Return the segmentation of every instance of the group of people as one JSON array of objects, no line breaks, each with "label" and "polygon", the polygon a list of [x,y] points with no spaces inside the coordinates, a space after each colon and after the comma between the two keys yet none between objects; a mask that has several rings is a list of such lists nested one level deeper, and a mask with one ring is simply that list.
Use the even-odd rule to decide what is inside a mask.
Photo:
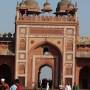
[{"label": "group of people", "polygon": [[[0,86],[0,90],[23,90],[22,86],[19,80],[20,79],[16,79],[14,80],[12,85],[10,86],[6,83],[4,78],[2,78],[1,81]],[[73,88],[71,86],[68,82],[65,86],[65,89],[63,90],[78,90],[78,88],[75,82]],[[46,89],[47,90],[49,90],[49,82],[47,82]]]},{"label": "group of people", "polygon": [[0,86],[0,90],[23,90],[22,87],[21,83],[20,85],[19,79],[15,79],[13,82],[14,83],[10,86],[7,84],[4,78],[2,78],[1,81]]},{"label": "group of people", "polygon": [[71,85],[68,83],[67,83],[65,87],[65,90],[78,90],[78,88],[75,82],[72,89]]},{"label": "group of people", "polygon": [[[66,87],[59,90],[64,90],[62,89],[67,90],[78,90],[78,88],[76,84],[76,83],[75,81],[73,87],[70,87],[72,86],[68,83],[64,86]],[[46,89],[47,90],[49,90],[49,82],[47,82]]]}]

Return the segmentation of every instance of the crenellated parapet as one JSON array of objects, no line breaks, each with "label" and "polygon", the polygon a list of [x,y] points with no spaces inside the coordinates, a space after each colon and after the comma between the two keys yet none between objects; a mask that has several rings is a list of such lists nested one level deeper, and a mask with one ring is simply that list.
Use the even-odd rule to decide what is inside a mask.
[{"label": "crenellated parapet", "polygon": [[14,56],[15,54],[15,33],[13,33],[13,34],[9,32],[10,33],[0,33],[0,55],[4,55],[7,56],[5,55]]},{"label": "crenellated parapet", "polygon": [[78,42],[76,48],[76,57],[79,58],[84,58],[82,57],[86,58],[90,58],[90,37],[80,37],[78,40]]},{"label": "crenellated parapet", "polygon": [[74,24],[72,23],[77,23],[77,21],[75,17],[73,16],[70,17],[66,16],[60,17],[62,16],[21,16],[21,18],[20,16],[16,22],[17,23],[23,23],[21,22],[26,23],[38,23],[36,22],[41,23],[51,23],[52,21],[52,25],[54,23],[59,23],[57,24],[64,23],[70,23]]},{"label": "crenellated parapet", "polygon": [[80,37],[77,44],[80,45],[90,45],[90,37]]},{"label": "crenellated parapet", "polygon": [[13,33],[13,34],[9,32],[10,33],[0,33],[0,42],[4,41],[8,42],[9,41],[14,41],[15,39],[15,33]]}]

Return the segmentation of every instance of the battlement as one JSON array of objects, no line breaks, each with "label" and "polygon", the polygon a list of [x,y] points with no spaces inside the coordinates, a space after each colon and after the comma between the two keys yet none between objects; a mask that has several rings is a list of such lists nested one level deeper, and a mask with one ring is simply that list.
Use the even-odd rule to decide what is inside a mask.
[{"label": "battlement", "polygon": [[5,41],[6,41],[6,42],[15,40],[15,33],[13,33],[13,34],[9,32],[10,33],[0,33],[0,42]]},{"label": "battlement", "polygon": [[78,43],[80,45],[90,45],[90,37],[80,37]]},{"label": "battlement", "polygon": [[60,22],[62,23],[65,22],[63,23],[68,22],[74,23],[77,22],[74,16],[69,16],[71,17],[67,16],[21,16],[17,19],[18,23],[20,21],[24,22],[22,21],[26,22],[24,21],[29,22],[45,22],[43,23],[47,22],[50,23],[48,22],[53,23],[60,23]]}]

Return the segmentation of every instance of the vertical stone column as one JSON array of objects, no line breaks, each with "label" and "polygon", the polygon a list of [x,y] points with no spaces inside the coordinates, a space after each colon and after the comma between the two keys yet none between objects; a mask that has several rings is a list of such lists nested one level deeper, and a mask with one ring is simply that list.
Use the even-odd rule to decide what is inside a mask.
[{"label": "vertical stone column", "polygon": [[59,72],[60,72],[59,67],[60,69],[59,62],[58,56],[55,61],[55,74],[54,72],[55,76],[55,88],[59,88],[60,75]]},{"label": "vertical stone column", "polygon": [[16,53],[15,64],[15,78],[18,78],[18,53],[19,41],[19,27],[17,25],[16,29],[17,30],[16,33],[17,38],[16,36],[16,42],[15,40],[16,44],[16,48],[15,53]]}]

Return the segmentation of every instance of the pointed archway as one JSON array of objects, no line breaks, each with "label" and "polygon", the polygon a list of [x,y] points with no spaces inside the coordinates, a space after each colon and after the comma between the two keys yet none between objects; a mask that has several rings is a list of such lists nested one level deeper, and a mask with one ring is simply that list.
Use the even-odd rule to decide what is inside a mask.
[{"label": "pointed archway", "polygon": [[32,81],[29,81],[28,79],[28,86],[30,86],[29,82],[30,84],[31,82],[32,87],[37,87],[39,84],[38,85],[39,81],[38,83],[39,79],[38,81],[39,76],[38,76],[40,73],[40,67],[44,65],[48,65],[52,67],[53,75],[52,82],[53,82],[52,86],[53,88],[57,88],[58,90],[60,83],[61,85],[62,79],[62,70],[63,72],[62,67],[62,55],[60,49],[61,48],[59,48],[54,44],[50,42],[44,41],[45,42],[40,42],[36,44],[30,49],[30,53],[29,55],[30,57],[28,63],[28,67],[32,69],[28,71],[30,72],[30,73],[28,78],[32,78]]},{"label": "pointed archway", "polygon": [[3,64],[1,65],[0,66],[0,79],[3,78],[5,78],[5,80],[10,86],[11,82],[11,72],[10,68],[7,64]]},{"label": "pointed archway", "polygon": [[79,85],[80,89],[85,89],[90,90],[90,67],[86,66],[84,67],[80,70],[79,81]]},{"label": "pointed archway", "polygon": [[51,89],[52,85],[52,75],[53,77],[52,68],[48,65],[42,65],[39,70],[38,77],[39,87],[46,88],[47,82],[49,83],[49,86]]}]

